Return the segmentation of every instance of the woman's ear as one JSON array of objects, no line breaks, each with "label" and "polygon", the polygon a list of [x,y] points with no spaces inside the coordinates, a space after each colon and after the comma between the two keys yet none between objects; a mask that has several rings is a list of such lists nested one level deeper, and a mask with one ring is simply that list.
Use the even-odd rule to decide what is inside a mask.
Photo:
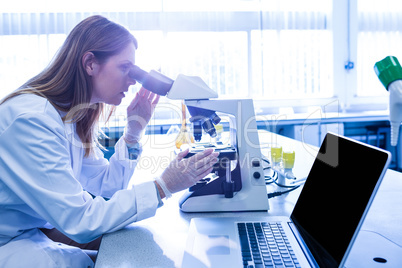
[{"label": "woman's ear", "polygon": [[89,76],[92,76],[96,70],[97,64],[95,56],[92,52],[86,52],[82,58],[82,63],[85,70]]}]

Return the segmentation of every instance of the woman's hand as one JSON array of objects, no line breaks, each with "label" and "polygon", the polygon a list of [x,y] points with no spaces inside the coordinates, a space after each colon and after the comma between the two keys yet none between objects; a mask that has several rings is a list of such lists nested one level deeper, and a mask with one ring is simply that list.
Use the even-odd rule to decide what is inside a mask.
[{"label": "woman's hand", "polygon": [[124,138],[126,142],[130,144],[138,142],[141,138],[143,132],[145,128],[149,122],[154,112],[156,106],[159,100],[160,96],[147,90],[142,87],[136,95],[127,109],[127,125],[124,134]]},{"label": "woman's hand", "polygon": [[214,164],[217,163],[219,153],[214,151],[213,149],[207,149],[188,158],[183,158],[189,153],[189,148],[179,154],[169,165],[162,174],[156,181],[157,185],[163,190],[162,198],[165,196],[169,197],[173,193],[186,189],[195,184],[199,180],[211,173]]}]

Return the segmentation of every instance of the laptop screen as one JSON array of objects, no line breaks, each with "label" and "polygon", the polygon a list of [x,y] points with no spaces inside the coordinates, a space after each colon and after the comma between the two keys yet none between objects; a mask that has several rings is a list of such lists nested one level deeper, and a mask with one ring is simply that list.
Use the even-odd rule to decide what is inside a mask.
[{"label": "laptop screen", "polygon": [[349,245],[383,170],[388,166],[389,153],[333,134],[329,133],[324,140],[291,216],[291,218],[320,267],[338,267]]}]

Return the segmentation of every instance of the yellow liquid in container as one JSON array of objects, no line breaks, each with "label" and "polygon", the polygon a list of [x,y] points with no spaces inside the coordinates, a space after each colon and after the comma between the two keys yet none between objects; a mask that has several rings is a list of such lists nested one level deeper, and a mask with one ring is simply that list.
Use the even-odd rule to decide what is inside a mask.
[{"label": "yellow liquid in container", "polygon": [[294,167],[295,157],[295,152],[293,151],[291,152],[283,152],[283,167],[286,169],[292,169]]},{"label": "yellow liquid in container", "polygon": [[194,143],[194,138],[192,134],[190,132],[187,127],[186,120],[186,108],[183,101],[182,103],[182,123],[180,131],[175,141],[175,145],[177,149],[180,149],[183,144],[189,144]]},{"label": "yellow liquid in container", "polygon": [[176,148],[180,149],[180,147],[184,144],[189,144],[194,143],[194,139],[190,132],[188,131],[187,127],[182,127],[177,137],[175,142]]},{"label": "yellow liquid in container", "polygon": [[281,162],[282,158],[282,147],[271,147],[271,158],[272,162],[276,163]]}]

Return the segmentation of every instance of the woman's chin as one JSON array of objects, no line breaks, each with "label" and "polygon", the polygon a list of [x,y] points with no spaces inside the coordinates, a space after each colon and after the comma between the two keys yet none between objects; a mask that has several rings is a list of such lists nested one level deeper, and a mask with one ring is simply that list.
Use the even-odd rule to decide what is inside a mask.
[{"label": "woman's chin", "polygon": [[117,98],[113,99],[106,104],[108,104],[117,106],[121,104],[122,100],[125,96],[124,94],[119,94]]}]

